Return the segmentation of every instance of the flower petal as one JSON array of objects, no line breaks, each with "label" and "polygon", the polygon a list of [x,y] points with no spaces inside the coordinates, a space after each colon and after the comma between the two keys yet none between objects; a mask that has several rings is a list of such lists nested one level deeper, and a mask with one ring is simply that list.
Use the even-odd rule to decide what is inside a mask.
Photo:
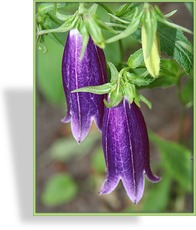
[{"label": "flower petal", "polygon": [[149,147],[148,136],[146,126],[141,112],[139,108],[133,102],[130,106],[129,101],[125,100],[117,106],[112,108],[105,108],[105,112],[103,121],[102,134],[102,141],[107,170],[107,174],[106,179],[101,189],[100,194],[105,194],[109,193],[113,191],[117,185],[120,179],[121,179],[127,193],[131,201],[136,204],[142,198],[144,190],[144,175],[145,169],[148,177],[157,179],[158,177],[154,176],[150,170],[149,161]]},{"label": "flower petal", "polygon": [[84,54],[82,60],[80,60],[80,55],[82,47],[82,37],[76,28],[69,32],[63,56],[62,67],[63,82],[67,103],[67,116],[61,121],[66,122],[71,121],[71,125],[73,136],[79,144],[85,138],[88,133],[93,119],[94,119],[97,126],[101,131],[103,117],[104,113],[104,105],[103,100],[105,96],[103,95],[97,95],[90,93],[70,93],[74,90],[82,87],[100,85],[106,83],[106,67],[104,55],[103,50],[99,49],[93,42],[90,37]]},{"label": "flower petal", "polygon": [[160,178],[153,174],[150,167],[150,155],[148,134],[144,118],[141,111],[137,105],[135,103],[129,104],[128,101],[125,101],[125,104],[127,112],[128,117],[128,121],[130,125],[130,129],[135,131],[134,132],[131,137],[132,141],[134,147],[135,146],[134,152],[136,152],[136,155],[138,159],[137,161],[142,163],[143,170],[146,174],[147,178],[152,182],[156,182],[160,181]]}]

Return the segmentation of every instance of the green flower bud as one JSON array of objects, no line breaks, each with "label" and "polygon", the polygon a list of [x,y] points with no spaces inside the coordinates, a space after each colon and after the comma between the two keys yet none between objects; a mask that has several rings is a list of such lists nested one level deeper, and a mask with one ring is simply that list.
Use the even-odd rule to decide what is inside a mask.
[{"label": "green flower bud", "polygon": [[158,77],[160,68],[160,51],[158,35],[156,34],[154,37],[151,48],[149,53],[147,53],[147,42],[149,38],[148,39],[148,34],[147,34],[144,26],[142,26],[142,36],[141,34],[142,41],[142,45],[144,60],[146,67],[151,76],[155,78]]}]

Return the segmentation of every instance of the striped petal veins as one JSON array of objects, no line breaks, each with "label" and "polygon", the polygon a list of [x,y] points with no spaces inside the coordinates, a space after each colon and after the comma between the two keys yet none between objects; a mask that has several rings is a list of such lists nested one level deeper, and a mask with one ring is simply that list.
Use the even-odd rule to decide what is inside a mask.
[{"label": "striped petal veins", "polygon": [[130,104],[125,98],[118,106],[111,108],[106,108],[105,111],[102,130],[102,141],[103,147],[107,170],[107,173],[105,181],[101,189],[100,194],[106,194],[110,193],[115,189],[118,184],[119,180],[121,180],[129,197],[132,202],[136,204],[142,198],[144,190],[144,173],[151,182],[158,182],[160,179],[152,173],[150,168],[149,157],[149,143],[146,125],[142,114],[138,106],[134,103]]},{"label": "striped petal veins", "polygon": [[84,140],[88,133],[93,119],[94,119],[97,126],[101,131],[104,112],[104,105],[103,100],[105,97],[105,95],[97,95],[90,93],[71,93],[71,91],[82,87],[100,85],[106,83],[107,79],[105,57],[102,49],[101,49],[94,44],[90,37],[84,54],[83,59],[80,59],[80,55],[82,47],[82,37],[77,29],[72,29],[68,34],[63,56],[62,65],[62,73],[64,90],[66,98],[67,106],[67,112],[66,116],[61,121],[66,123],[71,121],[71,125],[72,133],[77,142],[79,143]]}]

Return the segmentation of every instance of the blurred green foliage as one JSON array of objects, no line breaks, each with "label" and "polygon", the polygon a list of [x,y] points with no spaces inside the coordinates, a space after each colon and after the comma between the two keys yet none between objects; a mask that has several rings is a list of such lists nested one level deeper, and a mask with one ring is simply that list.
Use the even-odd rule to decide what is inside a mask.
[{"label": "blurred green foliage", "polygon": [[62,82],[61,67],[62,58],[63,52],[63,48],[62,46],[58,44],[48,36],[45,36],[45,41],[47,48],[47,52],[43,54],[43,51],[39,50],[37,52],[37,83],[39,88],[41,92],[49,103],[54,104],[60,104],[65,103],[65,99],[64,94]]},{"label": "blurred green foliage", "polygon": [[163,140],[154,134],[150,132],[150,139],[158,148],[161,154],[162,160],[162,165],[164,169],[164,171],[168,173],[172,179],[173,178],[176,181],[184,192],[190,192],[192,191],[193,167],[192,156],[191,151],[184,146],[177,143],[164,140]]},{"label": "blurred green foliage", "polygon": [[58,139],[54,142],[48,150],[47,153],[51,158],[51,159],[61,161],[67,161],[74,157],[80,156],[78,157],[80,157],[90,152],[94,144],[98,139],[99,138],[98,135],[94,134],[96,135],[89,135],[89,137],[84,140],[78,147],[78,145],[73,137]]},{"label": "blurred green foliage", "polygon": [[74,181],[72,177],[68,174],[62,173],[64,174],[56,174],[51,177],[51,179],[50,177],[46,183],[44,193],[43,191],[42,196],[41,198],[43,203],[48,206],[55,206],[72,201],[76,196],[78,191],[78,187],[76,183]]},{"label": "blurred green foliage", "polygon": [[179,93],[179,96],[182,103],[188,108],[192,106],[193,104],[193,79],[188,79],[184,85],[182,87]]}]

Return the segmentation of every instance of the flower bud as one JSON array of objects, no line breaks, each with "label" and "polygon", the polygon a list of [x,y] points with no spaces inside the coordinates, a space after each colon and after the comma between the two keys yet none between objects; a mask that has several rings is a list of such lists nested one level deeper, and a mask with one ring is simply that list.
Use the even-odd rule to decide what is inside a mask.
[{"label": "flower bud", "polygon": [[93,119],[94,119],[97,126],[101,131],[104,111],[104,105],[103,101],[105,97],[104,95],[98,95],[90,93],[71,93],[71,91],[84,87],[89,86],[93,86],[100,85],[106,83],[106,65],[103,50],[96,46],[90,37],[87,45],[82,59],[80,59],[80,55],[82,47],[82,37],[77,29],[72,29],[68,34],[63,56],[62,65],[62,73],[64,90],[66,98],[67,104],[67,112],[66,116],[62,121],[66,123],[71,121],[71,125],[72,133],[77,142],[79,143],[84,140],[88,133]]},{"label": "flower bud", "polygon": [[160,68],[160,55],[158,35],[156,33],[153,39],[152,45],[150,50],[148,53],[147,45],[148,35],[146,31],[144,26],[142,26],[142,35],[141,33],[142,41],[142,45],[144,60],[146,67],[151,76],[155,78],[158,77]]},{"label": "flower bud", "polygon": [[143,116],[139,108],[134,102],[131,105],[125,98],[118,106],[111,108],[106,108],[105,111],[102,130],[102,141],[107,170],[106,179],[101,189],[100,194],[106,194],[110,193],[115,189],[121,179],[130,200],[135,204],[142,198],[144,190],[144,172],[150,182],[158,182],[160,179],[152,173],[150,168],[149,157],[149,143],[147,130]]}]

